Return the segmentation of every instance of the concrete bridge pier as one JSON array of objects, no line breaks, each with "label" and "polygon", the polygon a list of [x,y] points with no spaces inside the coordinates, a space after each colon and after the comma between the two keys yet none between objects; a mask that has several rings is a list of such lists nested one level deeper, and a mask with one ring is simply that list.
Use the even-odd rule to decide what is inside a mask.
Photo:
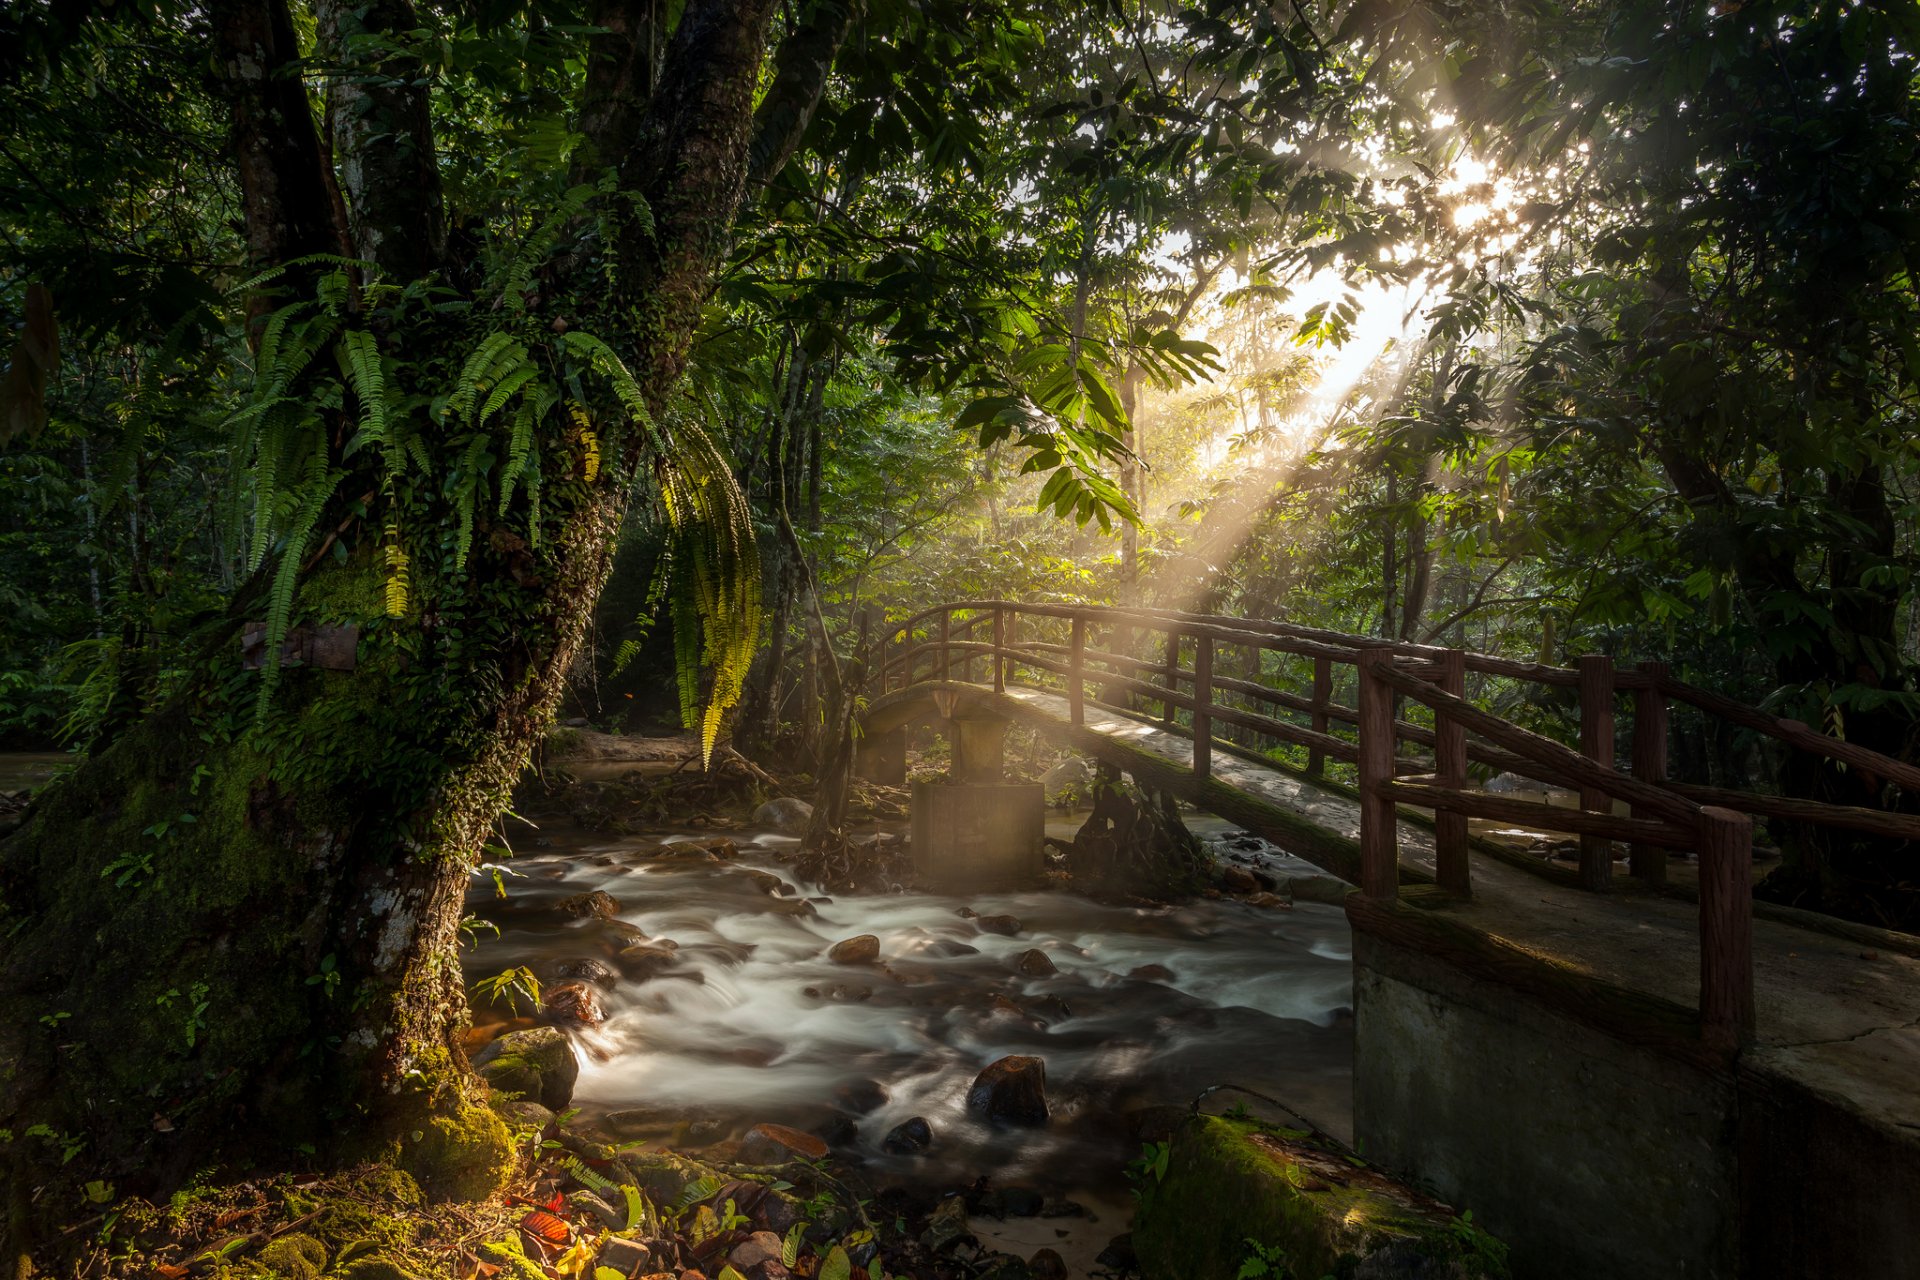
[{"label": "concrete bridge pier", "polygon": [[1044,871],[1044,790],[1038,783],[1009,783],[1004,780],[1005,740],[1011,720],[980,701],[975,692],[963,686],[929,684],[869,715],[855,764],[860,776],[893,786],[904,783],[907,732],[914,723],[937,723],[951,748],[947,778],[913,784],[911,795],[911,851],[917,880],[930,886],[961,891],[1019,887],[1037,882]]}]

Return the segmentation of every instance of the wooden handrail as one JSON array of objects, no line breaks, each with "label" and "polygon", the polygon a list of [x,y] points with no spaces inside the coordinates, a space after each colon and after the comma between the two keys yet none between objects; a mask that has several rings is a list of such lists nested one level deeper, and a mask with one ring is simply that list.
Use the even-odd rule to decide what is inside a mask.
[{"label": "wooden handrail", "polygon": [[[1673,782],[1667,776],[1667,740],[1671,705],[1679,703],[1803,751],[1843,763],[1885,783],[1920,792],[1920,768],[1674,679],[1663,662],[1616,670],[1603,656],[1555,666],[1263,620],[1158,609],[965,599],[926,609],[872,636],[881,657],[870,676],[883,691],[922,679],[967,679],[986,661],[986,683],[1003,692],[1019,670],[1065,689],[1069,721],[1082,725],[1087,702],[1107,707],[1114,698],[1145,700],[1146,708],[1112,707],[1192,735],[1194,772],[1200,779],[1212,773],[1215,732],[1225,727],[1304,747],[1310,776],[1323,773],[1328,759],[1353,763],[1361,775],[1363,893],[1393,897],[1398,879],[1395,804],[1434,811],[1438,878],[1443,890],[1471,893],[1464,824],[1470,816],[1524,823],[1582,838],[1581,883],[1601,890],[1612,882],[1612,841],[1628,842],[1634,879],[1657,886],[1666,879],[1668,849],[1693,848],[1701,857],[1702,1029],[1733,1042],[1751,1032],[1751,960],[1741,930],[1750,930],[1750,852],[1753,814],[1920,842],[1920,815]],[[1477,706],[1465,696],[1468,672],[1575,692],[1582,710],[1577,750]],[[1562,808],[1478,792],[1468,784],[1471,763],[1537,779],[1579,793],[1580,809]],[[1310,693],[1266,685],[1259,654],[1271,651],[1312,663]],[[1615,771],[1614,722],[1618,697],[1629,694],[1634,708],[1630,775]],[[1431,747],[1432,775],[1413,781],[1400,775],[1425,767],[1400,758],[1399,743]],[[1336,667],[1350,667],[1360,677],[1355,706],[1334,701]],[[1432,713],[1432,728],[1393,716],[1396,697]],[[1227,666],[1243,675],[1216,673],[1222,646],[1252,654]],[[1143,632],[1163,636],[1158,658],[1132,639]],[[1109,703],[1088,697],[1087,683],[1094,680]],[[1352,726],[1357,741],[1335,735],[1335,724]],[[1304,726],[1254,708],[1306,717]],[[1105,628],[1106,645],[1096,647],[1094,629]]]}]

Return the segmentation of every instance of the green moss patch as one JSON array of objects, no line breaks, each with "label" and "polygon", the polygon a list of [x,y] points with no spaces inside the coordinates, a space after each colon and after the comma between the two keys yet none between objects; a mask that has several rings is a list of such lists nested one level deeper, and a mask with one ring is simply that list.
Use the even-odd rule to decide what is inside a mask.
[{"label": "green moss patch", "polygon": [[1201,1116],[1190,1120],[1174,1137],[1161,1177],[1147,1181],[1134,1228],[1134,1243],[1146,1280],[1236,1276],[1251,1261],[1268,1269],[1251,1273],[1298,1280],[1356,1276],[1364,1263],[1367,1276],[1463,1280],[1506,1277],[1503,1246],[1444,1207],[1342,1154],[1312,1143],[1301,1133],[1228,1118]]}]

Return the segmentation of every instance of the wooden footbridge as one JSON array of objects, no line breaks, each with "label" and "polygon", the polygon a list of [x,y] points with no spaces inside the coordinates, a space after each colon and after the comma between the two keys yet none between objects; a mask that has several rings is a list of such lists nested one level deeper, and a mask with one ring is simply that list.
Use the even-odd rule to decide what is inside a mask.
[{"label": "wooden footbridge", "polygon": [[[1793,1083],[1847,1096],[1878,1131],[1920,1141],[1920,939],[1753,900],[1755,817],[1920,841],[1920,817],[1677,781],[1667,776],[1669,724],[1678,714],[1720,719],[1789,751],[1814,753],[1909,792],[1920,790],[1920,769],[1675,679],[1660,661],[1622,670],[1601,654],[1558,667],[1264,621],[1163,611],[978,600],[941,605],[887,628],[873,672],[865,732],[876,747],[913,719],[939,719],[950,731],[957,777],[996,779],[1004,726],[1018,720],[1240,825],[1357,886],[1346,899],[1357,955],[1419,955],[1633,1048],[1726,1082],[1755,1062]],[[1578,867],[1558,866],[1511,843],[1483,838],[1470,823],[1577,837]],[[1578,724],[1565,743],[1489,708],[1553,702]],[[1578,808],[1482,789],[1488,774],[1515,775],[1576,796]],[[1616,717],[1629,706],[1627,768],[1619,767]],[[1265,753],[1275,743],[1293,748],[1289,765]],[[1913,1152],[1911,1191],[1920,1195],[1920,1155]]]}]

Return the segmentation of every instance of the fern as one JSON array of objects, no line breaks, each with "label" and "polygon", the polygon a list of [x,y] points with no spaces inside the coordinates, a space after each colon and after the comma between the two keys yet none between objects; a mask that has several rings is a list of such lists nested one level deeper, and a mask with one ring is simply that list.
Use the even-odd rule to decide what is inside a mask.
[{"label": "fern", "polygon": [[390,522],[385,529],[383,551],[387,573],[383,590],[384,610],[389,617],[405,616],[410,596],[409,559],[400,539],[398,525]]},{"label": "fern", "polygon": [[561,231],[581,213],[596,193],[596,187],[589,185],[580,185],[570,189],[553,211],[538,226],[523,244],[510,264],[501,288],[501,299],[516,311],[525,311],[524,295],[528,290],[533,270],[550,255],[559,241]]},{"label": "fern", "polygon": [[471,547],[473,523],[480,484],[487,455],[487,437],[477,434],[469,442],[463,453],[456,474],[455,500],[458,523],[453,566],[455,572],[463,572]]},{"label": "fern", "polygon": [[484,338],[464,364],[449,402],[451,408],[463,419],[470,418],[480,389],[498,378],[502,369],[509,369],[527,359],[527,348],[506,332],[495,332]]},{"label": "fern", "polygon": [[264,724],[272,691],[277,684],[280,670],[280,649],[288,629],[303,556],[307,541],[326,503],[338,485],[342,473],[328,469],[324,452],[316,450],[311,456],[307,477],[298,494],[295,513],[286,535],[284,548],[270,588],[265,639],[266,646],[262,680],[255,711],[255,725]]},{"label": "fern", "polygon": [[[386,449],[390,445],[385,381],[381,355],[373,335],[363,330],[351,330],[341,336],[340,345],[342,370],[360,408],[360,434],[347,451],[349,455],[360,447],[370,445]],[[389,471],[397,470],[397,460],[389,448],[387,462]]]}]

